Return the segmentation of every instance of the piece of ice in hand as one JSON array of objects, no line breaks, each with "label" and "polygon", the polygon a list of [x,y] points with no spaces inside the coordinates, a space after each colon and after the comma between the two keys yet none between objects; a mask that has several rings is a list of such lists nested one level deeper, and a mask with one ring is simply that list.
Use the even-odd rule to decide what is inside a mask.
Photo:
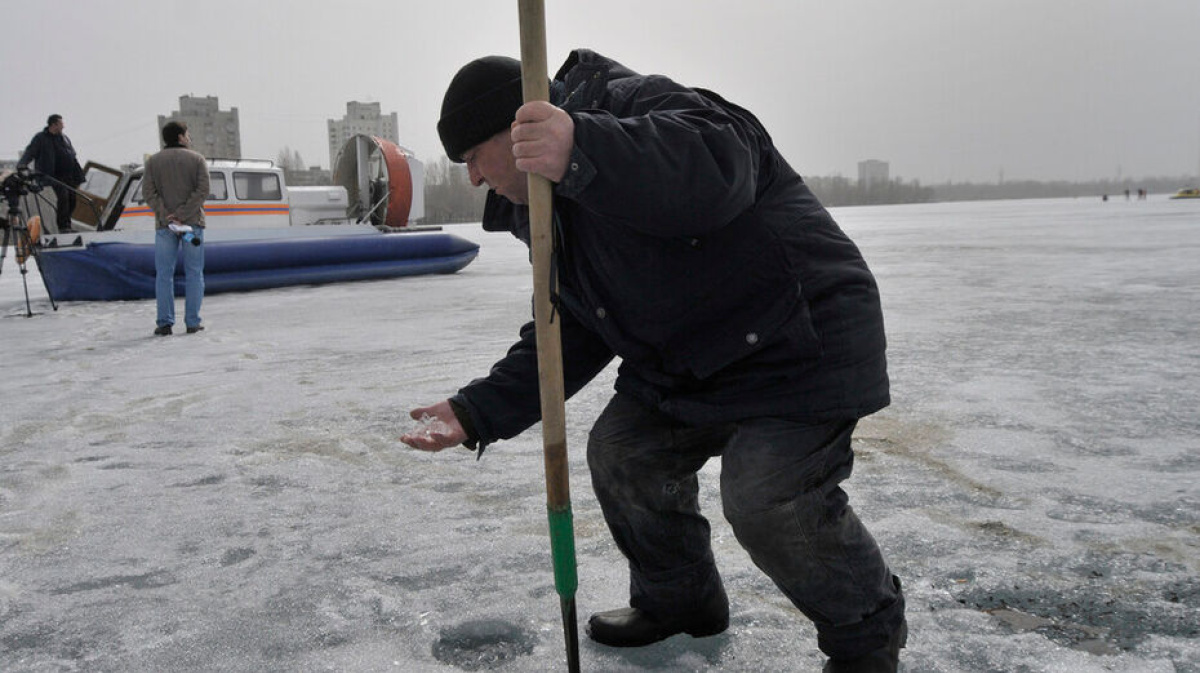
[{"label": "piece of ice in hand", "polygon": [[444,434],[448,433],[450,429],[448,425],[439,419],[424,413],[418,421],[418,427],[413,432],[427,439],[432,439],[434,434]]}]

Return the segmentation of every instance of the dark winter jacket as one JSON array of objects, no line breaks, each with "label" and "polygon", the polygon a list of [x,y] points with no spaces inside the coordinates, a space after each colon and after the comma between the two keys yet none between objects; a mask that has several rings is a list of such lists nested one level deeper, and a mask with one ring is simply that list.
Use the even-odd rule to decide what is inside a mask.
[{"label": "dark winter jacket", "polygon": [[83,171],[78,162],[75,150],[69,138],[63,133],[53,134],[47,128],[35,135],[18,161],[18,166],[25,167],[32,161],[37,171],[50,176],[72,187],[83,183]]},{"label": "dark winter jacket", "polygon": [[[575,145],[567,175],[555,186],[557,305],[561,321],[566,389],[569,397],[601,371],[614,355],[621,359],[615,388],[689,425],[770,416],[811,422],[864,416],[889,404],[883,323],[876,283],[858,250],[778,152],[755,116],[709,91],[686,88],[662,76],[642,76],[590,50],[573,51],[552,84],[552,99],[573,117]],[[452,401],[470,414],[469,422],[483,444],[518,434],[540,419],[534,326],[523,327],[520,340],[486,377],[466,385]],[[527,209],[489,192],[483,224],[486,230],[509,230],[529,244]]]}]

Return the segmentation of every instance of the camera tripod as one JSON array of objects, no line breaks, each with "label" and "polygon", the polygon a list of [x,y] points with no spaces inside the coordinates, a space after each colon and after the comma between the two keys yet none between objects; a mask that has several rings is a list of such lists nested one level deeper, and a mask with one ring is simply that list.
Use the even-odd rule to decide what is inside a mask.
[{"label": "camera tripod", "polygon": [[[10,243],[13,245],[18,266],[22,279],[26,308],[26,317],[33,317],[27,278],[27,262],[30,257],[34,259],[50,300],[53,310],[57,311],[57,305],[46,282],[43,268],[41,262],[40,247],[37,241],[32,240],[25,218],[18,205],[19,194],[9,189],[5,189],[5,196],[8,203],[8,215],[0,224],[3,229],[3,237],[0,243],[0,274],[3,270],[3,265]],[[11,187],[6,180],[6,187]]]}]

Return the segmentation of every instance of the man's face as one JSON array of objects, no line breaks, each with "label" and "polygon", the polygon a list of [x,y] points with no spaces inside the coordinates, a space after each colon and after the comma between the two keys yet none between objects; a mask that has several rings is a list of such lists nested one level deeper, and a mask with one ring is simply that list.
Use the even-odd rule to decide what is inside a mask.
[{"label": "man's face", "polygon": [[190,148],[192,144],[189,131],[185,131],[185,133],[179,137],[179,144],[184,147]]},{"label": "man's face", "polygon": [[462,157],[467,166],[471,182],[474,186],[487,185],[501,196],[516,204],[525,204],[528,198],[527,175],[516,169],[512,149],[512,143],[509,130],[505,129],[491,138],[467,150]]},{"label": "man's face", "polygon": [[65,125],[62,119],[59,119],[48,127],[49,132],[53,134],[57,134],[61,133]]}]

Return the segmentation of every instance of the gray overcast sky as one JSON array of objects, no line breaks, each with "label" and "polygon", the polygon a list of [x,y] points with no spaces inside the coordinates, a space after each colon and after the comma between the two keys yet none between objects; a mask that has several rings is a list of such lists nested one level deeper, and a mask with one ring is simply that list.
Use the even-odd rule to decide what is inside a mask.
[{"label": "gray overcast sky", "polygon": [[[782,0],[778,2],[679,0],[546,1],[551,73],[572,47],[587,46],[644,73],[664,73],[685,84],[710,88],[757,113],[801,174],[855,176],[859,159],[889,160],[893,175],[929,183],[952,181],[1040,180],[1195,175],[1200,172],[1200,0]],[[122,0],[45,2],[3,0],[0,28],[0,157],[15,158],[51,112],[61,113],[81,157],[111,164],[137,161],[157,148],[156,116],[177,110],[179,95],[218,95],[222,109],[239,108],[244,157],[274,158],[285,145],[300,151],[307,164],[327,166],[326,120],[343,116],[347,100],[376,101],[399,116],[400,140],[426,162],[443,155],[434,129],[445,85],[462,64],[485,53],[520,54],[515,0],[194,0]]]}]

